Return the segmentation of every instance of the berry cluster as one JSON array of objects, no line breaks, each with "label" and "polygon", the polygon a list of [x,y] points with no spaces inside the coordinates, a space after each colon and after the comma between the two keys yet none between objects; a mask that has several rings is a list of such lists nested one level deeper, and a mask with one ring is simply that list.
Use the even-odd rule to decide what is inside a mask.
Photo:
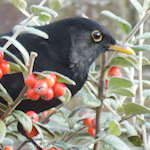
[{"label": "berry cluster", "polygon": [[[119,77],[123,77],[123,74],[122,74],[120,69],[117,67],[111,67],[108,72],[108,76],[109,78],[113,76]],[[107,78],[105,82],[106,86],[105,88],[108,89],[108,81]]]},{"label": "berry cluster", "polygon": [[[90,117],[88,118],[87,118],[83,120],[83,124],[87,125],[88,127],[88,132],[91,136],[95,136],[95,130],[96,122],[96,118],[94,117]],[[87,113],[83,115],[84,117],[89,115],[91,114]]]},{"label": "berry cluster", "polygon": [[51,100],[54,96],[59,97],[65,95],[66,89],[66,85],[62,83],[57,82],[58,78],[57,75],[53,74],[54,73],[50,73],[49,72],[48,77],[44,77],[44,79],[42,80],[38,80],[36,76],[33,74],[29,75],[25,81],[25,85],[29,87],[28,92],[27,90],[27,94],[26,92],[28,98],[33,100],[37,100],[41,97],[43,100],[47,101]]},{"label": "berry cluster", "polygon": [[4,75],[5,75],[9,73],[10,69],[10,64],[5,60],[4,59],[4,54],[1,50],[0,52],[0,80],[3,76]]}]

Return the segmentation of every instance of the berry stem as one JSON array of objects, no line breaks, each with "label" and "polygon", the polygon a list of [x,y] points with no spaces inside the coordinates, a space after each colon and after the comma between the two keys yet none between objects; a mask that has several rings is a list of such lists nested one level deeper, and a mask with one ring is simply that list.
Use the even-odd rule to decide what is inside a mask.
[{"label": "berry stem", "polygon": [[31,52],[30,54],[29,65],[27,66],[28,68],[28,74],[32,74],[34,64],[35,58],[39,55],[35,52]]}]

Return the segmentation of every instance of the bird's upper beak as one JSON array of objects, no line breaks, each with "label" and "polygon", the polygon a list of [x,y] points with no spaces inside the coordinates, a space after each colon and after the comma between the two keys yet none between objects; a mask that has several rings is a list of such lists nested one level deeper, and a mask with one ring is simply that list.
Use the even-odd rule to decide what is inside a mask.
[{"label": "bird's upper beak", "polygon": [[118,43],[114,45],[110,45],[109,48],[110,50],[114,50],[120,52],[132,55],[136,55],[135,51],[132,49],[123,44],[118,44]]}]

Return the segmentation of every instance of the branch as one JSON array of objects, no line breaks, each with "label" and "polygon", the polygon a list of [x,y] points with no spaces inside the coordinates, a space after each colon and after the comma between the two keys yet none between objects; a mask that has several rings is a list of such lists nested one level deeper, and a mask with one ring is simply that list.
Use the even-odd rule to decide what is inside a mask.
[{"label": "branch", "polygon": [[[101,74],[99,82],[98,91],[98,97],[100,101],[101,99],[101,106],[97,108],[96,109],[96,134],[95,138],[97,139],[98,137],[97,135],[100,131],[100,126],[101,114],[103,105],[104,95],[103,96],[104,89],[103,91],[104,87],[104,77],[106,68],[105,67],[107,54],[105,52],[102,56],[101,70]],[[98,150],[100,149],[100,145],[99,143],[95,143],[94,148],[94,150]]]}]

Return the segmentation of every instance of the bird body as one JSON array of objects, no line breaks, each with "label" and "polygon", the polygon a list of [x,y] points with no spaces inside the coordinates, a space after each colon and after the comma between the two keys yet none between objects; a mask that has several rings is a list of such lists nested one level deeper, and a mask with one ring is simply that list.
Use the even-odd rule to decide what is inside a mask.
[{"label": "bird body", "polygon": [[[18,35],[17,39],[29,52],[34,51],[38,53],[38,57],[36,58],[34,66],[34,70],[39,72],[47,70],[50,71],[54,71],[62,74],[68,77],[76,82],[76,85],[67,85],[73,95],[79,91],[82,87],[87,79],[88,73],[90,66],[95,60],[99,55],[109,50],[109,45],[115,45],[116,41],[104,27],[96,22],[85,18],[75,17],[77,18],[70,18],[58,21],[45,26],[35,27],[43,31],[49,35],[49,39],[45,39],[41,37],[29,33]],[[37,101],[27,100],[23,100],[17,108],[18,109],[26,112],[30,110],[34,111],[38,113],[47,110],[60,104],[61,102],[56,98],[52,99],[54,100],[48,101],[39,100]],[[24,85],[23,77],[21,73],[17,73],[9,75],[3,77],[0,81],[7,90],[14,100],[17,97]],[[7,49],[14,54],[23,61],[21,55],[17,49],[12,45]],[[0,44],[1,48],[6,42],[6,39],[0,39]],[[7,35],[12,37],[12,32],[4,34],[0,35],[2,36]],[[5,60],[13,60],[7,56],[6,55]],[[4,99],[0,98],[0,102],[4,103]],[[102,39],[98,39],[100,35]],[[92,37],[95,36],[95,39]]]}]

